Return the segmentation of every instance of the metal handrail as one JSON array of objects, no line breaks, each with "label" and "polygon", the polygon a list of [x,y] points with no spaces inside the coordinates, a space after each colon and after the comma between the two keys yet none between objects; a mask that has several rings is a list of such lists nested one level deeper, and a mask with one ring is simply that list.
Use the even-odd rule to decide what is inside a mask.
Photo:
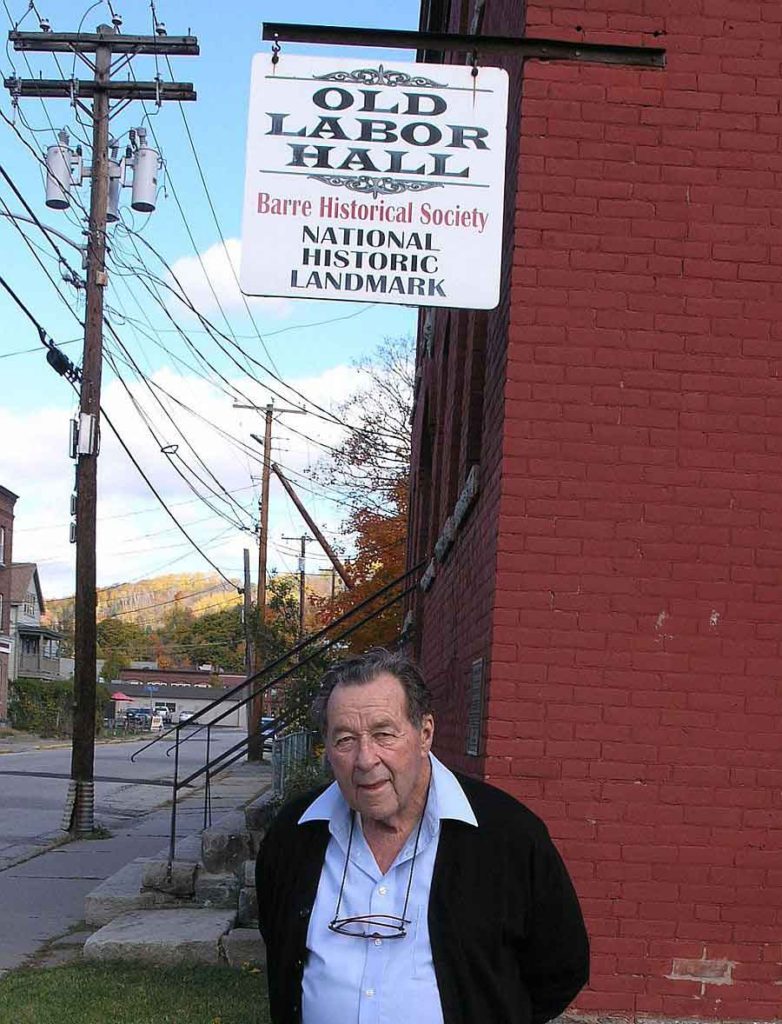
[{"label": "metal handrail", "polygon": [[[215,723],[236,709],[250,702],[255,696],[266,691],[292,675],[316,657],[321,655],[346,638],[373,618],[385,611],[415,589],[415,585],[406,588],[395,597],[390,599],[372,613],[337,636],[288,669],[278,675],[256,691],[209,723],[204,723],[200,728],[205,728]],[[252,738],[248,736],[243,738],[225,752],[226,755],[241,746],[247,746]],[[188,776],[185,781],[190,782],[205,772],[207,765]],[[276,733],[290,723],[286,722],[278,726],[275,721],[268,732]],[[224,755],[219,755],[217,761]]]},{"label": "metal handrail", "polygon": [[[219,696],[195,713],[193,718],[197,719],[276,667],[313,644],[324,636],[413,574],[417,572],[427,563],[423,560],[384,586],[354,607],[296,645],[288,651],[267,663],[254,673]],[[163,739],[174,734],[179,734],[183,723],[178,723],[172,728],[162,732],[134,753],[130,759],[133,763],[136,757]],[[208,723],[202,723],[199,728],[188,733],[188,738],[194,738]],[[239,707],[264,691],[262,688],[252,694],[237,706]],[[358,625],[362,625],[374,617],[373,613]],[[221,714],[220,718],[224,717],[237,707],[235,707]],[[391,606],[390,604],[378,610],[377,614]],[[180,742],[178,738],[174,742]]]},{"label": "metal handrail", "polygon": [[[210,782],[214,775],[238,761],[253,738],[248,735],[210,761],[207,753],[207,761],[203,766],[180,781],[179,776],[179,751],[181,744],[207,728],[207,747],[211,733],[211,726],[291,675],[318,656],[323,654],[367,623],[371,621],[415,590],[418,585],[416,580],[345,630],[313,650],[304,658],[253,691],[241,701],[234,704],[208,723],[202,723],[186,737],[184,742],[181,738],[181,723],[175,727],[176,740],[172,747],[175,758],[172,788],[172,807],[168,867],[171,873],[175,853],[176,839],[177,797],[179,789],[192,785],[197,778],[206,775],[204,801],[204,827],[207,827],[211,802]],[[260,670],[201,709],[194,717],[198,717],[225,702],[238,691],[247,687],[270,670],[310,647],[354,615],[420,570],[427,563],[423,561],[383,587],[349,611],[300,643],[283,655],[264,666]],[[300,702],[289,715],[276,718],[265,732],[275,734],[285,728],[298,714],[306,702]],[[135,756],[164,737],[161,735],[136,752]]]}]

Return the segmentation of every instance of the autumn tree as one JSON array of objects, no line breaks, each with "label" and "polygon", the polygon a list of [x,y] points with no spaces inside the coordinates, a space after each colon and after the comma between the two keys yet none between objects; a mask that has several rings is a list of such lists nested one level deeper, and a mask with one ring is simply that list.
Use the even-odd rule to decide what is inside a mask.
[{"label": "autumn tree", "polygon": [[237,605],[195,618],[189,629],[189,638],[182,652],[180,664],[188,662],[194,666],[210,664],[215,668],[226,672],[242,674],[245,668],[244,637],[244,629],[241,606]]},{"label": "autumn tree", "polygon": [[194,616],[190,608],[177,604],[165,616],[162,624],[156,632],[155,654],[159,668],[171,668],[181,664],[179,652],[188,649],[188,645],[191,641],[191,631],[194,620]]},{"label": "autumn tree", "polygon": [[[348,611],[404,572],[408,513],[408,481],[411,453],[411,416],[414,382],[414,341],[410,336],[384,340],[373,353],[355,364],[361,384],[351,397],[339,407],[340,417],[353,426],[342,443],[334,448],[316,467],[313,474],[317,481],[338,492],[349,509],[341,530],[355,551],[345,564],[355,586],[337,596],[336,602],[319,601],[324,620],[330,620]],[[396,604],[350,636],[348,646],[355,651],[393,642],[401,629],[402,607]]]},{"label": "autumn tree", "polygon": [[148,654],[150,646],[150,638],[147,632],[137,624],[118,617],[111,617],[103,619],[97,623],[97,645],[99,657],[108,657],[111,651],[120,652],[132,660],[140,659]]},{"label": "autumn tree", "polygon": [[108,617],[97,623],[97,656],[104,661],[101,673],[104,679],[110,682],[118,678],[122,669],[130,666],[131,662],[148,656],[151,645],[150,637],[143,628],[132,622],[116,617]]}]

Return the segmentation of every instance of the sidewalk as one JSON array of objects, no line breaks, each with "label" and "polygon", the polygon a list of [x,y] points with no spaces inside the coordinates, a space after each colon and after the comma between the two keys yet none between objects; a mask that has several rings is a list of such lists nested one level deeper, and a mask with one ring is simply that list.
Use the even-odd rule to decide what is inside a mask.
[{"label": "sidewalk", "polygon": [[[4,927],[0,930],[0,975],[24,964],[44,947],[76,929],[84,921],[84,898],[100,882],[138,857],[167,856],[170,822],[170,808],[166,807],[138,818],[115,831],[111,838],[94,840],[83,839],[67,843],[0,871],[0,905]],[[212,782],[212,820],[216,821],[227,812],[245,805],[270,787],[271,773],[269,766],[241,763]],[[200,833],[203,828],[203,791],[199,791],[178,801],[177,840]]]}]

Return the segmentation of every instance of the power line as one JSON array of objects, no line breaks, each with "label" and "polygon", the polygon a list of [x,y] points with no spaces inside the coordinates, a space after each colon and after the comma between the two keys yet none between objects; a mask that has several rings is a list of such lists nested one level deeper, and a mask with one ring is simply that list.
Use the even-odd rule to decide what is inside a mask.
[{"label": "power line", "polygon": [[71,304],[61,290],[59,286],[51,275],[34,247],[11,213],[10,209],[4,199],[0,195],[0,203],[9,214],[9,218],[14,227],[24,240],[31,252],[34,258],[57,293],[63,303],[68,309],[79,324],[83,327],[83,322],[78,317]]},{"label": "power line", "polygon": [[[179,460],[191,474],[217,498],[239,508],[242,513],[243,508],[234,501],[227,490],[200,457],[193,446],[173,420],[169,412],[155,394],[145,374],[140,369],[108,319],[103,317],[112,334],[135,369],[139,377],[147,386],[151,393],[199,462],[216,483],[223,493],[218,492],[181,459]],[[150,421],[121,375],[111,354],[107,350],[106,355],[118,380],[121,384],[161,451],[165,451],[166,445],[162,445]],[[172,467],[194,493],[198,494],[192,484],[182,472],[174,460],[177,453],[173,452],[169,460]],[[225,514],[212,506],[204,497],[200,496],[204,502],[216,514],[226,519]],[[244,523],[232,521],[239,530],[245,529]]]},{"label": "power line", "polygon": [[[221,350],[240,370],[244,368],[237,361],[214,336],[215,331],[227,341],[231,340],[217,329],[204,315],[199,312],[188,297],[179,280],[165,260],[149,242],[142,238],[142,242],[150,249],[167,269],[175,281],[182,294],[177,293],[168,283],[158,278],[154,278],[159,285],[167,289],[199,318],[203,324],[210,326],[209,332]],[[340,450],[317,438],[312,437],[291,427],[287,427],[291,432],[326,451],[336,454]],[[189,338],[184,333],[180,327],[180,332],[188,345],[209,367],[215,373],[230,387],[233,386],[206,358]],[[177,326],[175,321],[157,293],[153,293],[144,280],[144,277],[152,277],[148,271],[143,270],[139,278],[167,316]],[[332,413],[326,417],[322,416],[318,417],[358,433],[366,433],[365,428],[352,426],[336,418]],[[251,374],[252,379],[261,386],[265,386],[272,394],[284,401],[283,396]],[[286,385],[311,404],[313,403],[290,385]],[[127,229],[130,234],[139,237],[137,232],[133,232]],[[384,435],[383,431],[374,432],[379,436]],[[246,395],[241,396],[249,401]],[[389,438],[395,436],[388,434]],[[317,416],[317,412],[312,414]]]},{"label": "power line", "polygon": [[[111,521],[118,519],[124,519],[159,511],[158,505],[130,512],[119,513],[108,516],[101,516],[97,518],[99,522]],[[56,523],[56,524],[14,528],[16,533],[35,532],[52,529],[59,529],[68,523]],[[198,499],[187,499],[186,501],[178,502],[172,502],[171,507],[177,508],[182,506],[194,504]],[[234,489],[231,493],[238,493],[248,490],[255,490],[251,484],[245,487]],[[187,524],[190,525],[197,525],[197,523]]]},{"label": "power line", "polygon": [[[66,376],[71,375],[76,380],[76,372],[69,360],[46,340],[45,333],[40,325],[35,319],[27,308],[12,291],[8,285],[3,280],[3,285],[15,299],[37,328],[43,344],[50,350],[47,356],[52,365]],[[75,274],[73,269],[63,255],[47,230],[34,213],[27,202],[1,164],[0,166],[0,173],[6,180],[37,226],[45,236],[56,253],[62,264],[66,266],[71,273]],[[114,365],[115,374],[120,382],[126,390],[132,402],[141,416],[159,447],[162,447],[149,422],[142,413],[134,397],[130,391]],[[198,493],[190,482],[182,473],[176,465],[172,463],[173,467],[176,471],[195,494],[210,507],[215,514],[223,516],[225,519],[224,515],[208,503],[204,497]],[[66,301],[56,284],[52,280],[48,272],[34,251],[32,252],[37,261],[47,275],[62,299]],[[122,343],[112,326],[104,315],[104,320],[121,346]],[[198,480],[218,497],[222,497],[212,490],[195,472],[194,474]],[[231,523],[237,529],[242,530],[246,529],[243,523],[236,522]],[[12,215],[4,200],[0,196],[0,202],[8,211],[10,217]],[[20,232],[29,245],[29,241],[14,220],[14,225]],[[108,351],[105,356],[110,359]],[[63,367],[62,371],[57,367]],[[127,352],[123,345],[123,350]],[[198,459],[197,453],[194,453]]]},{"label": "power line", "polygon": [[[219,588],[220,585],[215,585],[199,591],[189,594],[182,595],[165,601],[135,609],[128,609],[105,616],[102,620],[114,618],[129,614],[143,614],[149,611],[174,604],[197,597],[215,593]],[[99,602],[104,591],[100,588],[97,593],[97,597]],[[236,588],[235,584],[231,581],[231,587],[234,591]],[[120,584],[117,586],[122,586],[126,584]],[[227,594],[226,590],[221,591]]]},{"label": "power line", "polygon": [[[335,423],[349,430],[360,432],[363,428],[355,426],[343,420],[333,412],[321,406],[296,388],[282,379],[271,373],[265,365],[248,354],[243,350],[234,337],[230,338],[224,334],[203,314],[198,310],[189,298],[186,290],[172,268],[165,259],[149,241],[130,229],[125,229],[139,237],[143,244],[151,251],[170,274],[181,294],[179,294],[165,282],[159,282],[165,287],[199,318],[201,322],[213,332],[217,333],[241,352],[244,357],[263,370],[309,405],[322,414],[319,418]],[[378,431],[378,436],[391,436],[382,431]],[[274,393],[268,384],[257,381]],[[280,395],[276,395],[283,401],[289,400]]]},{"label": "power line", "polygon": [[0,284],[33,324],[38,332],[41,343],[47,350],[47,362],[60,374],[72,383],[78,379],[79,373],[71,362],[48,337],[46,332],[24,303],[4,278],[0,275]]},{"label": "power line", "polygon": [[[16,351],[8,353],[0,353],[0,359],[8,358],[21,355],[28,354],[39,353],[40,349],[37,347]],[[58,347],[62,347],[66,345],[74,344],[79,342],[83,339],[78,338],[76,339],[70,339],[58,342]]]},{"label": "power line", "polygon": [[[251,321],[256,336],[263,348],[276,375],[278,380],[282,380],[279,370],[257,325],[246,296],[241,290],[241,286],[230,256],[227,245],[206,181],[203,170],[182,103],[178,103],[179,110],[181,115],[185,130],[212,216],[232,275],[241,296],[243,304]],[[173,81],[173,73],[170,61],[166,56],[166,63]]]},{"label": "power line", "polygon": [[[36,215],[3,167],[0,164],[0,172],[12,189],[19,200],[23,205],[32,218],[37,227],[42,231],[62,263],[73,273],[73,269],[63,255],[49,233]],[[41,326],[26,307],[10,288],[3,279],[3,285],[35,325],[43,344],[52,351],[53,346],[46,341],[46,336],[45,332]],[[154,488],[146,475],[145,475],[120,436],[109,420],[108,423],[120,443],[136,467],[147,483],[150,488],[166,510],[169,511],[163,500]],[[205,558],[207,557],[184,530],[172,514],[174,521],[193,545]],[[128,392],[131,401],[135,403],[134,398],[125,384],[125,383],[114,366],[116,375]],[[121,345],[123,344],[114,330],[112,325],[106,321],[110,329]],[[52,280],[46,269],[33,251],[34,255],[49,279]],[[183,477],[188,485],[201,500],[205,502],[205,499],[195,491],[191,484]],[[245,529],[244,524],[231,523],[239,530]],[[14,225],[20,232],[25,240],[29,241],[18,226],[14,220]],[[71,365],[69,360],[63,354],[59,353],[62,359],[69,365]],[[8,210],[7,204],[0,196],[0,203]],[[66,301],[55,283],[55,287],[63,301]],[[160,447],[159,441],[155,436],[154,431],[152,431],[152,435]],[[220,570],[207,558],[207,559],[219,573]],[[217,510],[209,506],[216,514],[221,515]],[[147,420],[145,420],[146,425],[151,428]],[[128,351],[123,346],[124,351]],[[174,468],[179,472],[176,466]],[[9,214],[12,212],[9,210]],[[182,476],[181,472],[179,475]]]},{"label": "power line", "polygon": [[185,537],[189,540],[193,547],[204,559],[230,586],[235,587],[235,583],[228,578],[193,539],[174,515],[164,500],[134,457],[103,408],[100,410],[117,440],[140,475],[159,502],[162,507]]}]

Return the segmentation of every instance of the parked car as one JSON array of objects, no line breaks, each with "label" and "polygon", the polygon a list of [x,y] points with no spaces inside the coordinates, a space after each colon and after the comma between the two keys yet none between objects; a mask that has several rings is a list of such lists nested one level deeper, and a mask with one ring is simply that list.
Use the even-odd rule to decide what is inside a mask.
[{"label": "parked car", "polygon": [[154,713],[152,708],[148,707],[130,707],[126,713],[126,720],[136,722],[139,724],[149,724]]},{"label": "parked car", "polygon": [[163,728],[163,721],[158,711],[150,707],[128,708],[125,718],[126,727],[134,731],[149,731]]},{"label": "parked car", "polygon": [[275,720],[273,717],[261,717],[261,731],[264,735],[264,749],[271,749],[274,736],[271,730],[274,726]]},{"label": "parked car", "polygon": [[194,712],[183,710],[179,712],[178,719],[179,724],[182,724],[191,720],[194,716]]}]

